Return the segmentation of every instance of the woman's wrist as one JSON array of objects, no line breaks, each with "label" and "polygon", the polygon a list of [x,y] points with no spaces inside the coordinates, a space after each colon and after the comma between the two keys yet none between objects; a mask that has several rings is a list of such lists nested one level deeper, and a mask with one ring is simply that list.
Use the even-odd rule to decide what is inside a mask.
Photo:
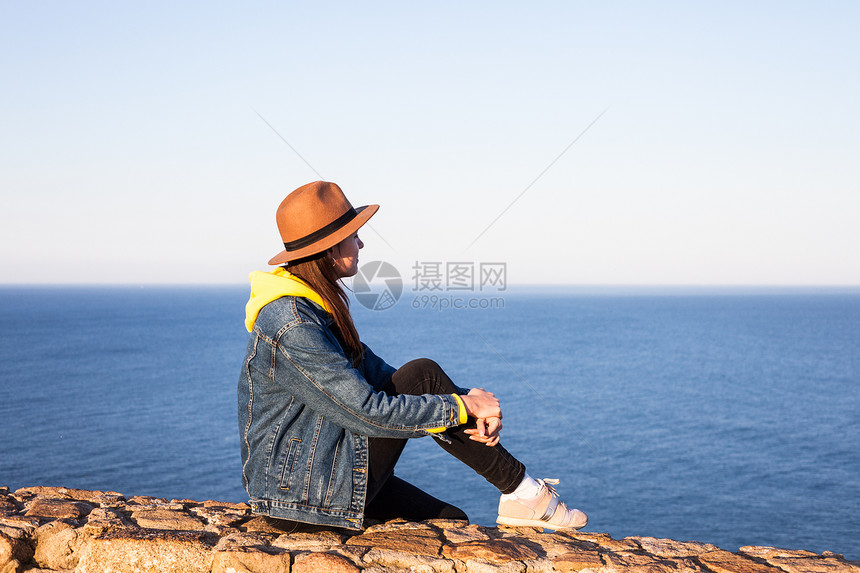
[{"label": "woman's wrist", "polygon": [[470,390],[469,394],[460,396],[463,401],[467,411],[468,416],[476,418],[502,417],[499,400],[492,393],[480,388],[475,388]]}]

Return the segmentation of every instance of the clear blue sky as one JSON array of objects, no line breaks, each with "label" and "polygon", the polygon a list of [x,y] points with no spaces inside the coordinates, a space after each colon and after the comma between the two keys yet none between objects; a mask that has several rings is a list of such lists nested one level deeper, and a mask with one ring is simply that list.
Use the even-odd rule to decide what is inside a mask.
[{"label": "clear blue sky", "polygon": [[[241,283],[280,249],[273,215],[280,200],[293,188],[321,177],[338,182],[356,205],[374,202],[383,205],[365,232],[362,260],[387,259],[407,274],[414,261],[505,261],[510,283],[860,285],[860,4],[853,2],[263,2],[4,2],[0,6],[0,119],[0,282]],[[302,155],[304,161],[258,116],[258,112]],[[562,151],[600,115],[599,119],[559,158]]]}]

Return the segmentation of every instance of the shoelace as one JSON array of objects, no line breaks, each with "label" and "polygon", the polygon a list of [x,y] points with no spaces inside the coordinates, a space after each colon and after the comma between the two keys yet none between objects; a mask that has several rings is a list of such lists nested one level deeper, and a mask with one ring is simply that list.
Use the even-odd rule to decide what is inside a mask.
[{"label": "shoelace", "polygon": [[559,479],[548,478],[544,478],[540,480],[544,485],[551,493],[554,497],[558,497],[558,493],[556,491],[551,485],[558,485],[560,481]]},{"label": "shoelace", "polygon": [[[565,515],[563,522],[565,525],[569,524],[573,517],[573,513],[571,509],[567,507],[564,501],[561,500],[559,495],[553,486],[554,485],[558,485],[560,480],[551,478],[545,478],[540,480],[550,493],[552,497],[557,499],[556,507],[560,505]],[[549,519],[551,515],[546,518]],[[553,513],[555,513],[555,507]]]}]

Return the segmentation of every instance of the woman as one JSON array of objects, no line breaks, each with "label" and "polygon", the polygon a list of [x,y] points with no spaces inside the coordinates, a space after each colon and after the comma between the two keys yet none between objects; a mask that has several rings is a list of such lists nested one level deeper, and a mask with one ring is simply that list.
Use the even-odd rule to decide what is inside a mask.
[{"label": "woman", "polygon": [[360,341],[348,309],[348,299],[338,280],[355,275],[362,244],[356,232],[379,209],[377,204],[354,209],[336,184],[317,181],[297,189],[286,197],[277,210],[277,223],[285,248],[268,262],[281,267],[270,273],[251,273],[252,293],[246,308],[246,326],[251,334],[239,384],[239,418],[244,483],[254,513],[295,522],[360,529],[366,517],[384,520],[399,517],[411,520],[438,518],[468,519],[462,511],[433,497],[393,475],[394,468],[407,439],[433,435],[439,445],[501,490],[498,523],[513,526],[535,526],[553,529],[579,529],[588,522],[584,512],[567,508],[547,481],[530,478],[523,465],[498,444],[502,413],[496,396],[482,389],[457,388],[436,363],[423,358],[396,369],[388,365]]}]

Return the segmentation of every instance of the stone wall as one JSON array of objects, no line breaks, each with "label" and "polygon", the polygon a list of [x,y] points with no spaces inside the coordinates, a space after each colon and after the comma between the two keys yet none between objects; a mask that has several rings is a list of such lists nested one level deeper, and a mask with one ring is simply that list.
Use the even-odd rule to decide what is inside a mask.
[{"label": "stone wall", "polygon": [[140,496],[126,497],[118,493],[34,486],[15,491],[0,487],[0,573],[39,573],[53,571],[88,573],[161,572],[191,573],[364,572],[402,571],[460,573],[582,571],[586,573],[807,573],[860,573],[860,564],[845,561],[839,554],[749,546],[733,553],[709,544],[632,536],[618,541],[603,533],[547,533],[531,528],[490,528],[452,520],[436,520],[418,523],[394,521],[372,525],[361,532],[319,529],[312,531],[287,533],[263,518],[251,515],[247,505],[213,501],[171,500]]}]

